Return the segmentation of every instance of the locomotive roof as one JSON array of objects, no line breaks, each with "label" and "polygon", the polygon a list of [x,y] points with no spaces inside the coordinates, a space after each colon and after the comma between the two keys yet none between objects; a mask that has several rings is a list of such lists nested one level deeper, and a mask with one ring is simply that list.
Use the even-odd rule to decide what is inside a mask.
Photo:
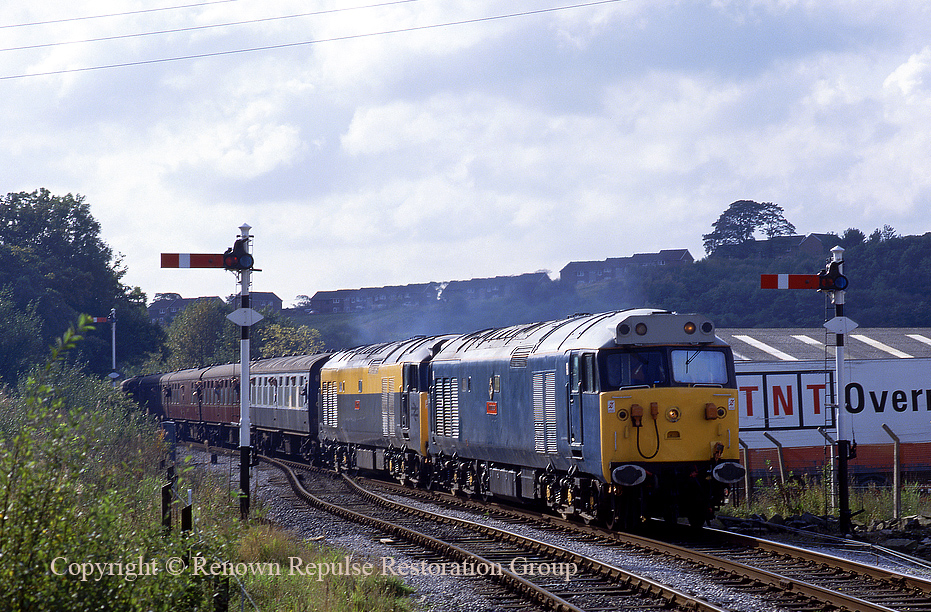
[{"label": "locomotive roof", "polygon": [[[520,360],[534,353],[547,353],[578,349],[613,348],[624,345],[669,344],[725,344],[713,334],[714,327],[706,318],[699,315],[681,315],[669,311],[654,309],[632,309],[607,313],[578,315],[560,320],[527,324],[498,329],[489,329],[460,336],[446,344],[438,354],[435,360],[456,360],[464,357],[493,359],[505,356]],[[637,323],[645,323],[651,332],[639,337],[632,330]],[[694,336],[688,336],[681,330],[684,322],[694,322]]]},{"label": "locomotive roof", "polygon": [[365,346],[340,351],[334,354],[324,368],[333,367],[366,367],[373,364],[412,363],[419,363],[433,356],[442,345],[457,336],[452,335],[414,337],[406,340]]}]

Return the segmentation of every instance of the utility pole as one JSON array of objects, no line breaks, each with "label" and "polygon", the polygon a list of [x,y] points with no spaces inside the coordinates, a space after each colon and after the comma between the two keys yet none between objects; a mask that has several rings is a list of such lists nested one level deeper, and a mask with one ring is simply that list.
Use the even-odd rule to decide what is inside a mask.
[{"label": "utility pole", "polygon": [[837,474],[840,512],[839,522],[842,533],[850,533],[852,529],[849,499],[848,466],[850,460],[856,457],[856,445],[851,443],[852,433],[846,403],[846,385],[844,379],[844,359],[845,335],[857,327],[856,323],[844,315],[845,291],[848,285],[848,280],[843,274],[843,247],[837,246],[831,250],[832,258],[825,270],[815,274],[761,274],[761,289],[815,289],[822,292],[830,293],[835,307],[835,317],[823,325],[826,329],[836,334],[835,372],[835,422],[837,434]]}]

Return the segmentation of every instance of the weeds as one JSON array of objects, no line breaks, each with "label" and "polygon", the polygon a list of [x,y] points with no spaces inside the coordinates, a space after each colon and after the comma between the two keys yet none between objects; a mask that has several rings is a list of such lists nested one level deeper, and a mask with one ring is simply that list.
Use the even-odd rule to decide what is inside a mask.
[{"label": "weeds", "polygon": [[163,571],[142,577],[140,563],[184,556],[194,549],[222,557],[229,538],[218,530],[201,532],[197,539],[163,536],[153,500],[160,484],[156,471],[165,450],[153,426],[105,383],[80,374],[79,369],[66,365],[65,358],[89,327],[84,317],[55,344],[45,365],[34,369],[16,395],[4,397],[0,455],[0,582],[0,608],[7,610],[179,610],[201,608],[212,599],[211,585],[189,574],[175,576]]},{"label": "weeds", "polygon": [[[809,513],[818,516],[832,515],[838,517],[838,510],[834,503],[829,479],[827,472],[820,478],[792,476],[783,484],[778,482],[768,485],[759,480],[755,484],[749,505],[745,502],[738,506],[726,506],[722,511],[726,514],[745,517],[753,514],[769,517],[779,514],[784,517]],[[857,512],[856,521],[865,524],[879,520],[890,520],[894,514],[893,493],[891,487],[872,484],[865,486],[850,485],[850,507],[853,512]],[[901,492],[901,513],[905,516],[931,511],[931,494],[926,485],[910,483],[903,486]]]},{"label": "weeds", "polygon": [[[229,594],[223,580],[195,573],[191,562],[201,558],[205,563],[272,562],[282,565],[281,575],[246,574],[241,580],[260,610],[409,611],[408,589],[397,579],[382,577],[341,577],[320,581],[289,572],[292,557],[306,564],[336,562],[346,554],[298,543],[272,527],[240,523],[236,493],[203,471],[181,463],[177,470],[176,491],[196,490],[195,529],[182,535],[178,529],[166,534],[161,525],[159,490],[166,479],[160,468],[167,449],[158,426],[105,382],[92,378],[65,360],[89,327],[89,319],[84,317],[54,345],[47,363],[33,370],[16,391],[0,393],[0,585],[0,610],[145,611],[213,610]],[[177,560],[180,571],[168,572],[171,561]]]},{"label": "weeds", "polygon": [[[258,525],[250,528],[240,541],[237,558],[245,564],[270,564],[261,571],[250,572],[245,579],[246,587],[260,609],[270,609],[262,605],[274,606],[275,611],[306,612],[366,612],[372,610],[407,612],[412,608],[408,596],[412,590],[397,578],[382,576],[375,572],[369,576],[329,576],[322,580],[313,575],[304,575],[292,568],[318,567],[325,564],[334,565],[346,563],[346,553],[297,541],[286,533],[268,525]],[[269,572],[269,568],[280,570]]]}]

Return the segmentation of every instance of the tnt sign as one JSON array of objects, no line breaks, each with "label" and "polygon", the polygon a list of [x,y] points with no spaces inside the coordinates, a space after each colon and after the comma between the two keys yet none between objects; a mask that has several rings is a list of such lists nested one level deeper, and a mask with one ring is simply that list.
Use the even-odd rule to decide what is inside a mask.
[{"label": "tnt sign", "polygon": [[739,394],[740,426],[742,430],[761,430],[785,428],[814,428],[833,425],[833,415],[824,407],[831,402],[831,390],[833,386],[833,375],[824,371],[801,371],[797,372],[774,372],[744,373],[737,376]]}]

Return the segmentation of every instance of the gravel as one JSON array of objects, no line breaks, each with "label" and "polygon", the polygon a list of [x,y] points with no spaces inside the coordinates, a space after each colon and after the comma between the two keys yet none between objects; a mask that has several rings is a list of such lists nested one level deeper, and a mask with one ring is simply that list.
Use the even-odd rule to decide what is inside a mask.
[{"label": "gravel", "polygon": [[[405,498],[404,502],[468,520],[476,520],[568,548],[572,548],[629,572],[651,579],[735,612],[780,612],[780,608],[756,597],[722,586],[700,576],[693,567],[685,563],[627,550],[617,547],[582,542],[562,534],[544,531],[528,525],[516,525],[454,509],[441,508]],[[285,477],[277,468],[262,464],[253,470],[253,489],[268,519],[303,540],[323,542],[344,551],[355,560],[366,560],[381,568],[383,559],[393,559],[398,563],[409,561],[422,561],[423,557],[414,558],[363,527],[310,507],[294,496]],[[403,581],[415,590],[412,597],[420,610],[450,612],[498,612],[502,605],[485,594],[486,587],[483,579],[436,576],[406,576]],[[239,479],[238,457],[218,456],[217,464],[211,464],[209,454],[197,451],[189,451],[193,456],[192,463],[224,476],[229,475],[232,488],[238,488]],[[875,553],[852,550],[839,550],[833,546],[825,546],[825,552],[871,562],[876,565],[887,563],[891,569],[903,570],[899,561],[879,559]]]},{"label": "gravel", "polygon": [[[263,464],[254,468],[252,478],[253,496],[262,507],[268,520],[304,541],[323,542],[352,556],[353,560],[368,561],[380,568],[384,559],[393,559],[398,566],[408,561],[421,562],[424,557],[414,557],[393,547],[381,537],[373,535],[370,530],[311,507],[294,495],[284,475],[276,468]],[[486,589],[483,578],[455,578],[440,576],[404,576],[403,581],[415,590],[411,597],[419,610],[450,612],[500,612],[501,604],[489,598],[482,591]],[[184,449],[193,456],[192,465],[206,468],[224,477],[230,474],[231,486],[236,489],[239,485],[239,458],[219,455],[216,464],[212,464],[208,453]]]}]

